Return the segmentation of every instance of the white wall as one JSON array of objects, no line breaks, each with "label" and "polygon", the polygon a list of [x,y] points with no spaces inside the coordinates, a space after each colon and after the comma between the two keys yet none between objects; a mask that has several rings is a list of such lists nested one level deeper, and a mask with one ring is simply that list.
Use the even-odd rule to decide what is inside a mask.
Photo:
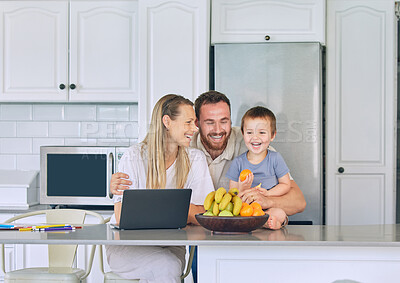
[{"label": "white wall", "polygon": [[110,145],[127,146],[137,142],[138,134],[138,104],[132,104],[10,104],[0,104],[0,169],[11,170],[40,170],[40,146],[45,145],[92,145],[106,146]]}]

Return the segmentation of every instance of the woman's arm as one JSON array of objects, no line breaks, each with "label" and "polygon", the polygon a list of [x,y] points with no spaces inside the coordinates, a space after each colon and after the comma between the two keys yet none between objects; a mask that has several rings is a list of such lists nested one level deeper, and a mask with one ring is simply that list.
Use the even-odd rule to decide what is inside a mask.
[{"label": "woman's arm", "polygon": [[116,224],[119,225],[120,219],[121,210],[122,204],[121,202],[116,202],[118,203],[114,203],[114,212],[116,220]]},{"label": "woman's arm", "polygon": [[189,224],[200,225],[195,217],[196,214],[200,213],[204,213],[205,211],[203,205],[198,205],[190,204],[189,209],[187,224]]}]

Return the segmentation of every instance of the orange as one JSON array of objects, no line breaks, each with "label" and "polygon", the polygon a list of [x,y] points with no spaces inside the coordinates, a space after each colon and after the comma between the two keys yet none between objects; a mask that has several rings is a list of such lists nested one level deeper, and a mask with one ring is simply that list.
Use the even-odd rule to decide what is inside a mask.
[{"label": "orange", "polygon": [[240,181],[242,181],[243,182],[247,177],[250,173],[252,173],[249,169],[246,169],[242,170],[239,177]]},{"label": "orange", "polygon": [[253,216],[260,216],[265,215],[265,212],[263,210],[259,209],[255,209],[252,215]]},{"label": "orange", "polygon": [[262,206],[258,203],[256,202],[252,202],[250,205],[252,206],[254,210],[262,210]]},{"label": "orange", "polygon": [[240,215],[243,216],[252,216],[253,212],[253,207],[252,207],[249,205],[245,206],[247,205],[243,206],[242,207],[242,208],[240,212]]}]

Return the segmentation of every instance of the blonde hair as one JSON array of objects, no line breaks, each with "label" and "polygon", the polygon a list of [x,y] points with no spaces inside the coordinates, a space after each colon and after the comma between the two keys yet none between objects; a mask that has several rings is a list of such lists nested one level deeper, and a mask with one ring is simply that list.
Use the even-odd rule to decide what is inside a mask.
[{"label": "blonde hair", "polygon": [[[173,121],[180,113],[179,107],[182,105],[194,105],[191,101],[181,96],[174,94],[167,94],[158,100],[153,110],[151,120],[149,131],[143,141],[142,152],[142,157],[145,145],[147,148],[147,155],[148,161],[147,168],[146,187],[152,189],[163,189],[166,185],[166,175],[165,156],[167,136],[167,130],[162,120],[163,115],[168,115]],[[178,152],[175,167],[176,188],[184,188],[191,165],[186,148],[178,145]]]}]

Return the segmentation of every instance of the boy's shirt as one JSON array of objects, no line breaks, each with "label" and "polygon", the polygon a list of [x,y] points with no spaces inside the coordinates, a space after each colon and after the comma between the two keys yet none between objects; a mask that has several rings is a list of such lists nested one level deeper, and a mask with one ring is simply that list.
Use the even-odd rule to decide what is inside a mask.
[{"label": "boy's shirt", "polygon": [[258,164],[252,164],[248,161],[247,156],[247,152],[240,155],[233,160],[227,173],[226,172],[226,177],[235,182],[238,182],[239,176],[241,171],[245,169],[251,170],[254,176],[254,179],[251,187],[255,187],[261,183],[262,188],[270,189],[278,184],[278,179],[289,173],[289,169],[286,164],[280,153],[274,151],[268,150],[268,153],[264,160]]}]

